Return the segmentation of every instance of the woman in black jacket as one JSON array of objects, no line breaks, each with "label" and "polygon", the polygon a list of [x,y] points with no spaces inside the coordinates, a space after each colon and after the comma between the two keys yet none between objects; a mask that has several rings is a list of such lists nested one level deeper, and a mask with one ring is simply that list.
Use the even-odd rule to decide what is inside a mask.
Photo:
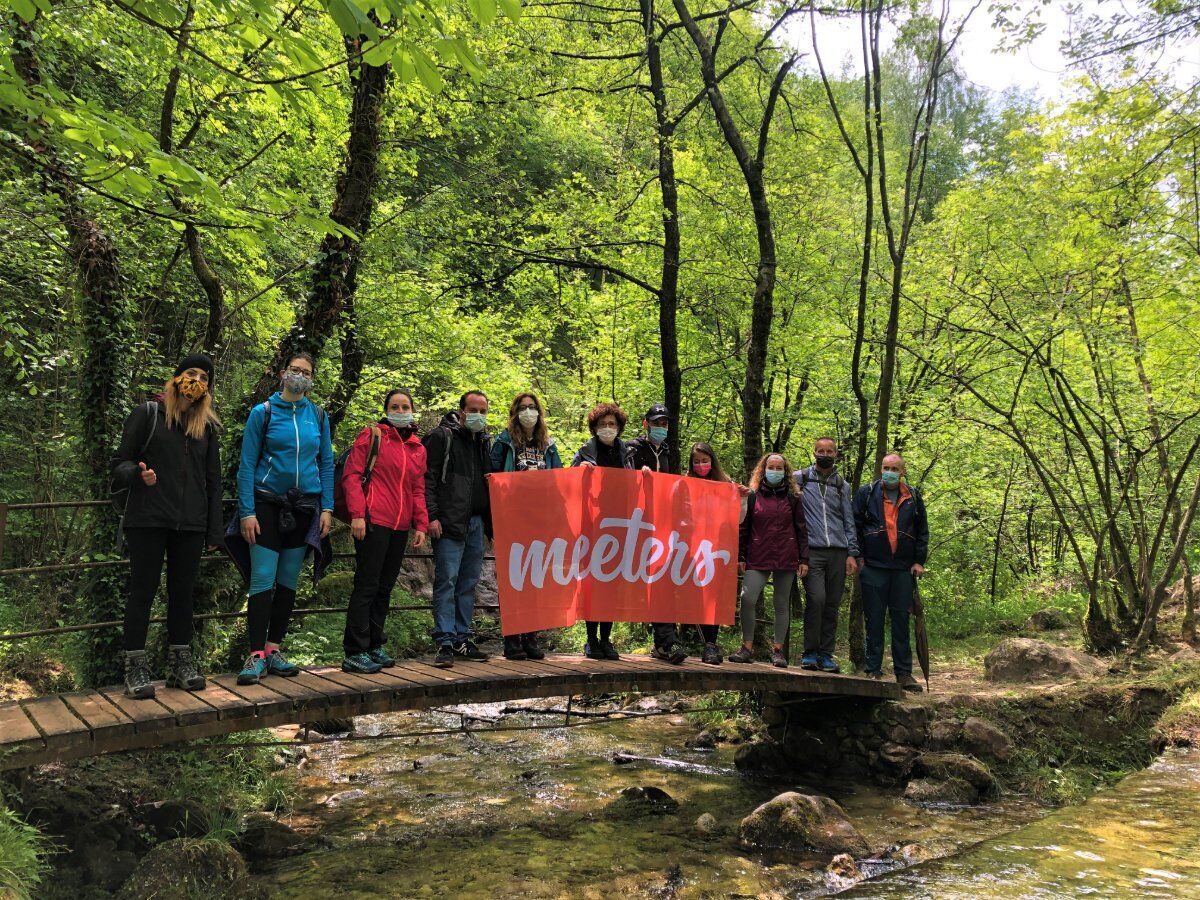
[{"label": "woman in black jacket", "polygon": [[[628,469],[633,467],[632,455],[628,445],[619,438],[627,422],[627,414],[616,403],[601,403],[593,408],[588,415],[588,426],[593,436],[576,454],[571,466],[607,467]],[[619,656],[610,639],[613,622],[586,621],[588,641],[584,651],[587,657],[597,660],[620,660]]]},{"label": "woman in black jacket", "polygon": [[213,550],[223,542],[218,426],[212,400],[213,362],[207,355],[195,354],[183,359],[157,399],[136,407],[125,422],[121,442],[109,465],[115,490],[129,490],[122,524],[130,562],[129,590],[124,622],[126,696],[139,699],[152,698],[155,691],[146,657],[145,647],[152,602],[159,585],[165,556],[167,569],[167,625],[169,648],[167,686],[193,691],[206,687],[191,652],[194,585],[205,545]]}]

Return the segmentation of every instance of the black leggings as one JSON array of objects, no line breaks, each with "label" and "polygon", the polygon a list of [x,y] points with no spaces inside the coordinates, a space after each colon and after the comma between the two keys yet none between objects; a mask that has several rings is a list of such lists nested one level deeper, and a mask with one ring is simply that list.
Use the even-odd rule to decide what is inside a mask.
[{"label": "black leggings", "polygon": [[586,621],[588,643],[594,645],[600,641],[604,641],[609,640],[613,626],[613,622],[604,622]]},{"label": "black leggings", "polygon": [[348,605],[347,622],[343,638],[344,652],[347,657],[382,647],[385,642],[384,627],[390,604],[390,597],[402,568],[408,539],[408,531],[398,531],[376,525],[369,525],[365,539],[355,541],[356,565],[353,588]]},{"label": "black leggings", "polygon": [[130,564],[127,604],[124,619],[124,646],[127,651],[145,650],[152,604],[159,588],[165,556],[167,567],[167,622],[168,642],[173,645],[189,645],[192,639],[193,591],[204,546],[204,533],[196,531],[180,531],[162,528],[128,527],[124,529]]},{"label": "black leggings", "polygon": [[286,635],[295,603],[296,590],[277,583],[273,590],[267,590],[250,596],[247,605],[247,629],[251,651],[264,651],[266,643],[281,644]]},{"label": "black leggings", "polygon": [[715,644],[717,641],[719,625],[698,625],[696,626],[705,642]]}]

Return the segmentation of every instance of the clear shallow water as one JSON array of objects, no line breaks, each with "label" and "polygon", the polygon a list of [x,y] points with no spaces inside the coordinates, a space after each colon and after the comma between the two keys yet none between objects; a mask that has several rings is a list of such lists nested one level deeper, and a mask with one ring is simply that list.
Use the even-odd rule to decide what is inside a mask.
[{"label": "clear shallow water", "polygon": [[[817,896],[846,887],[823,872],[829,856],[751,853],[736,844],[736,824],[757,805],[787,789],[816,789],[836,798],[877,852],[916,842],[933,855],[949,854],[1022,825],[1044,811],[1017,799],[993,806],[953,810],[924,810],[903,803],[895,792],[855,785],[763,783],[744,778],[734,770],[732,746],[708,753],[683,749],[684,741],[697,730],[677,717],[660,717],[576,729],[320,745],[309,749],[311,760],[299,779],[300,798],[291,824],[323,833],[333,847],[275,863],[262,883],[272,897],[466,897],[597,898],[614,896],[680,898]],[[678,813],[630,820],[612,817],[604,808],[625,786],[658,786],[680,803]],[[427,712],[360,719],[360,730],[376,731],[458,726],[459,717]],[[711,813],[729,832],[713,839],[699,836],[693,824],[702,813]],[[613,764],[618,750],[641,757],[666,757],[701,769],[647,763]],[[548,723],[544,715],[506,717],[502,724]],[[497,716],[503,704],[472,708],[480,715]],[[911,888],[897,886],[898,893],[871,896],[905,896]]]},{"label": "clear shallow water", "polygon": [[843,896],[858,898],[936,898],[940,900],[984,900],[988,898],[1066,898],[1083,897],[1200,898],[1200,751],[1171,751],[1148,768],[1078,806],[1059,810],[997,839],[989,840],[960,854],[887,875],[852,890]]}]

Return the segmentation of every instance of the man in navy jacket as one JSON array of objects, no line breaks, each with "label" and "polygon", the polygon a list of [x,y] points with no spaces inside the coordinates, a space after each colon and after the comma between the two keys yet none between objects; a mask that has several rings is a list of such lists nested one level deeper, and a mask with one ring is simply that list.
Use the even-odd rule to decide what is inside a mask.
[{"label": "man in navy jacket", "polygon": [[922,686],[912,677],[912,653],[909,638],[909,611],[912,602],[915,578],[923,574],[928,550],[929,536],[925,506],[918,491],[902,480],[907,469],[900,454],[890,454],[883,459],[880,479],[859,488],[854,501],[854,518],[863,565],[860,577],[866,630],[866,670],[869,677],[882,678],[883,628],[885,610],[891,616],[891,652],[896,680],[906,690],[919,692]]}]

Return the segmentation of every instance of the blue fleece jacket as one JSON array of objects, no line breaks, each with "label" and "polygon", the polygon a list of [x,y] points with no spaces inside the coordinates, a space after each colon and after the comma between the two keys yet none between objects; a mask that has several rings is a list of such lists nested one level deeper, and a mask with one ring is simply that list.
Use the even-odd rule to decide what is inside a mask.
[{"label": "blue fleece jacket", "polygon": [[245,429],[237,478],[240,519],[255,515],[254,492],[258,487],[279,495],[296,486],[303,494],[320,494],[322,510],[332,510],[334,503],[334,461],[328,417],[306,397],[295,403],[285,401],[279,391],[269,398],[271,413],[268,433],[264,436],[264,404],[257,404],[250,413]]}]

